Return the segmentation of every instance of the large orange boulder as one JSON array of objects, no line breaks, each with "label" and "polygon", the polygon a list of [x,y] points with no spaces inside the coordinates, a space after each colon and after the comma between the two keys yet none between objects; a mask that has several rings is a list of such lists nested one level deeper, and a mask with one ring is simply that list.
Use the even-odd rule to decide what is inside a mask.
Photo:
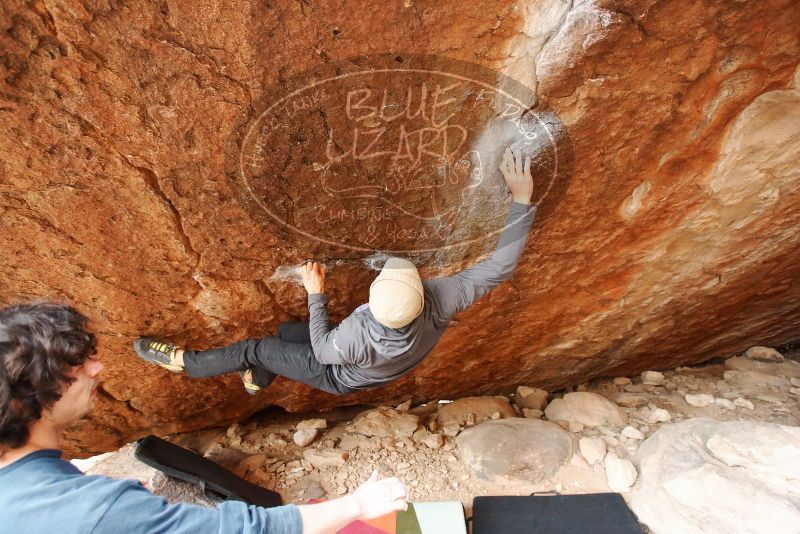
[{"label": "large orange boulder", "polygon": [[[510,393],[521,383],[550,391],[594,377],[628,375],[740,353],[751,345],[776,345],[796,337],[800,320],[800,191],[797,186],[800,167],[800,12],[795,1],[723,2],[696,0],[406,2],[191,2],[135,3],[7,0],[0,9],[0,302],[47,298],[72,302],[92,318],[106,366],[96,413],[69,432],[68,452],[76,456],[108,450],[149,432],[161,434],[226,424],[273,404],[294,411],[327,409],[338,405]],[[387,253],[415,260],[424,276],[449,275],[491,252],[510,201],[497,170],[499,154],[511,144],[533,157],[539,213],[516,276],[456,320],[433,354],[414,371],[391,386],[340,399],[279,378],[265,393],[249,398],[236,376],[193,381],[147,366],[134,357],[130,342],[143,332],[198,349],[274,332],[280,321],[306,317],[304,293],[294,280],[292,266],[310,256],[328,264],[332,317],[340,320],[366,299],[369,283]]]}]

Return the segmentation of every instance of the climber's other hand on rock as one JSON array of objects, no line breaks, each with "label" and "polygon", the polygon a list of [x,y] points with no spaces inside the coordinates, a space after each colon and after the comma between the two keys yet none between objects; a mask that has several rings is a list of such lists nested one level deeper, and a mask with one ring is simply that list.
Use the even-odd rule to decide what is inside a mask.
[{"label": "climber's other hand on rock", "polygon": [[319,262],[308,261],[300,267],[300,272],[303,284],[308,294],[320,293],[324,293],[325,266]]},{"label": "climber's other hand on rock", "polygon": [[515,153],[508,147],[504,154],[500,166],[500,170],[512,194],[514,201],[525,204],[530,204],[531,199],[533,192],[533,181],[530,169],[530,157],[523,159],[522,153]]}]

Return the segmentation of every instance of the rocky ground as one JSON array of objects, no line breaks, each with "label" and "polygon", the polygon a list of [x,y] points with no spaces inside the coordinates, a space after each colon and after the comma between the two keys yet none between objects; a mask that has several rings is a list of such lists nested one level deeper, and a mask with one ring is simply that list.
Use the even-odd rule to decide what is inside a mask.
[{"label": "rocky ground", "polygon": [[[665,527],[658,512],[667,510],[669,498],[648,493],[648,480],[641,480],[642,470],[680,482],[684,495],[695,478],[669,471],[675,463],[666,453],[688,457],[688,449],[675,448],[679,434],[702,449],[695,470],[718,469],[717,477],[736,477],[726,488],[738,487],[743,491],[766,491],[773,499],[771,510],[785,510],[775,521],[800,521],[800,429],[800,407],[800,369],[795,351],[785,351],[787,358],[771,348],[754,347],[744,355],[701,366],[593,381],[570,390],[550,393],[523,384],[507,396],[448,399],[412,407],[410,401],[395,407],[356,407],[310,416],[265,412],[246,422],[226,428],[173,436],[169,439],[221,463],[251,481],[280,492],[286,502],[302,503],[311,498],[333,498],[351,491],[375,470],[404,480],[414,501],[461,500],[469,516],[473,496],[492,494],[524,494],[535,492],[585,493],[611,490],[621,492],[641,518],[647,516],[655,532],[670,532],[675,528],[711,532],[725,523],[704,511],[702,498],[690,504],[710,526],[688,518],[685,525]],[[131,446],[96,461],[88,472],[148,479],[154,490],[173,500],[207,502],[196,490],[171,482],[131,459]],[[761,444],[731,442],[741,433],[757,433]],[[657,444],[666,441],[672,446],[671,452]],[[728,451],[739,450],[734,460]],[[646,456],[644,443],[652,443]]]}]

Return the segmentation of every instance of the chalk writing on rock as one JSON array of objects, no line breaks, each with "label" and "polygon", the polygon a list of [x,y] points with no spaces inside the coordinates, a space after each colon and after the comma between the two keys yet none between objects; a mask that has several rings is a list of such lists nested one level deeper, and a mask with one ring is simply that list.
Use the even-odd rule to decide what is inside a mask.
[{"label": "chalk writing on rock", "polygon": [[230,137],[227,170],[239,179],[265,225],[281,225],[291,231],[292,239],[314,241],[319,245],[369,254],[377,251],[414,256],[440,254],[463,257],[464,251],[480,251],[492,247],[504,224],[509,196],[498,167],[506,146],[531,158],[539,222],[554,212],[572,174],[572,155],[568,134],[556,114],[530,106],[536,100],[529,88],[490,69],[478,65],[430,55],[407,55],[398,63],[396,54],[368,56],[320,66],[269,89]]}]

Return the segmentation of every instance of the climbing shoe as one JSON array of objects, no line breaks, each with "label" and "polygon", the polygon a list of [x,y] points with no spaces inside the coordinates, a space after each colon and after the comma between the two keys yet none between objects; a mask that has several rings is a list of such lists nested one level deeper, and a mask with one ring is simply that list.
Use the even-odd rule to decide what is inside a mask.
[{"label": "climbing shoe", "polygon": [[134,342],[134,348],[139,357],[151,363],[158,365],[175,373],[184,371],[183,367],[173,363],[174,358],[177,350],[177,346],[164,342],[158,341],[152,338],[144,337],[139,337]]},{"label": "climbing shoe", "polygon": [[253,380],[253,369],[248,369],[239,373],[245,388],[246,392],[250,395],[254,395],[258,393],[261,389]]}]

